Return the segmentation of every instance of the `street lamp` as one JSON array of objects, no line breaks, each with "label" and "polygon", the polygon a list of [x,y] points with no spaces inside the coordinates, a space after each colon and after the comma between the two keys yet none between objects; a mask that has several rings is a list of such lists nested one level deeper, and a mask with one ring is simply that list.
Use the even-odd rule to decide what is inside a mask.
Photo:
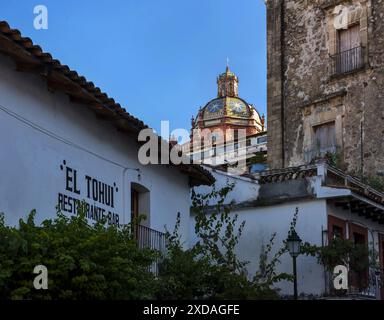
[{"label": "street lamp", "polygon": [[302,241],[294,229],[289,232],[287,240],[287,246],[290,254],[293,259],[293,265],[294,285],[294,298],[296,301],[298,297],[297,290],[297,278],[296,259],[297,257],[300,253],[301,243]]}]

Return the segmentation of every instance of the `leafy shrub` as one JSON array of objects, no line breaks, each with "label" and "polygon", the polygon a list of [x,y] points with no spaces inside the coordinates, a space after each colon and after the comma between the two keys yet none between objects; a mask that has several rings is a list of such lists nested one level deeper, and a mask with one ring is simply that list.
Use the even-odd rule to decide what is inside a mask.
[{"label": "leafy shrub", "polygon": [[[335,238],[326,246],[317,246],[306,243],[302,246],[302,253],[316,257],[319,263],[324,266],[327,271],[332,274],[335,267],[339,265],[347,266],[352,275],[355,275],[358,282],[359,289],[364,289],[367,285],[366,278],[364,275],[373,264],[374,259],[369,257],[374,253],[371,253],[366,245],[360,244],[354,244],[350,239]],[[346,293],[342,291],[341,294]]]},{"label": "leafy shrub", "polygon": [[[225,199],[234,186],[232,183],[220,190],[213,189],[208,194],[202,194],[192,193],[192,210],[195,214],[195,231],[198,240],[190,249],[184,250],[178,231],[180,222],[179,218],[173,232],[167,234],[168,251],[160,265],[158,298],[165,299],[279,299],[278,290],[272,287],[281,280],[291,280],[290,275],[276,273],[275,269],[281,255],[286,251],[285,246],[280,250],[268,262],[275,236],[274,235],[266,248],[262,252],[260,262],[260,269],[252,279],[249,278],[246,269],[248,262],[240,260],[236,254],[236,249],[246,222],[238,222],[238,216],[230,213],[232,204],[225,204]],[[211,207],[210,203],[215,203]]]},{"label": "leafy shrub", "polygon": [[[18,228],[6,226],[3,217],[0,221],[0,299],[69,299],[73,300],[104,299],[146,299],[154,297],[155,283],[153,275],[149,272],[149,268],[155,257],[156,253],[148,250],[140,250],[132,238],[129,225],[121,228],[113,227],[105,227],[103,221],[90,226],[83,213],[69,218],[63,214],[59,212],[54,220],[45,220],[40,227],[35,224],[36,211],[31,211],[26,221],[20,220]],[[48,270],[48,290],[36,290],[33,286],[33,280],[36,275],[32,273],[36,265],[45,265]]]},{"label": "leafy shrub", "polygon": [[[275,236],[274,234],[269,243],[262,251],[259,271],[250,279],[245,268],[249,262],[239,260],[236,254],[236,249],[244,227],[245,222],[238,222],[238,216],[230,213],[232,204],[224,204],[225,198],[235,185],[229,185],[218,191],[214,187],[210,193],[203,195],[193,192],[192,196],[193,210],[196,216],[195,230],[198,240],[191,248],[185,249],[179,235],[180,216],[172,233],[167,232],[167,253],[162,255],[157,276],[150,272],[150,266],[159,259],[160,253],[147,249],[140,249],[132,234],[130,225],[122,227],[105,227],[105,220],[90,225],[80,207],[77,215],[69,217],[58,211],[56,218],[43,221],[41,225],[36,225],[35,220],[36,212],[32,211],[26,220],[20,220],[18,227],[5,226],[4,217],[0,218],[0,299],[47,299],[90,300],[123,299],[275,299],[280,297],[274,285],[281,280],[291,280],[291,276],[286,274],[277,274],[275,270],[281,256],[286,250],[285,245],[270,258]],[[34,268],[38,265],[45,265],[48,270],[48,290],[37,290],[33,288]],[[210,206],[210,200],[214,200],[215,205]]]}]

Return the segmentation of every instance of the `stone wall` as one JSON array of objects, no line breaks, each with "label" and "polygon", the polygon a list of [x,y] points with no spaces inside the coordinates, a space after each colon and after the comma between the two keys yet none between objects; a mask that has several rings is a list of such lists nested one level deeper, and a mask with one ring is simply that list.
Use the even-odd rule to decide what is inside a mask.
[{"label": "stone wall", "polygon": [[[313,1],[299,0],[268,0],[267,5],[268,29],[268,132],[269,138],[268,155],[271,168],[300,165],[309,162],[315,146],[313,141],[314,127],[331,121],[335,123],[336,140],[339,154],[344,169],[350,172],[362,172],[366,175],[373,175],[384,169],[384,146],[383,142],[384,124],[384,100],[382,99],[384,82],[384,2],[379,0],[352,0],[348,1],[332,0],[317,0]],[[358,23],[363,66],[346,74],[335,74],[333,55],[337,52],[338,42],[337,32],[333,23],[335,16],[334,12],[336,5],[348,6],[355,5],[358,9],[348,23],[353,24]]]},{"label": "stone wall", "polygon": [[284,166],[283,160],[284,158],[282,144],[284,128],[283,127],[284,122],[282,118],[282,106],[283,102],[282,97],[282,40],[281,33],[282,27],[281,0],[271,0],[266,2],[267,8],[267,40],[268,44],[267,57],[268,62],[267,79],[267,117],[268,139],[268,159],[269,163],[272,168],[280,168]]}]

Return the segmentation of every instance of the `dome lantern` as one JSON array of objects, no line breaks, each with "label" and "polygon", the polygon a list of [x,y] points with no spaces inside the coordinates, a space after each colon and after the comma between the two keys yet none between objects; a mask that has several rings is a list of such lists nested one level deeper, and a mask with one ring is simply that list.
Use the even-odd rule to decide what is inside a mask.
[{"label": "dome lantern", "polygon": [[235,74],[230,71],[228,64],[227,63],[226,72],[220,75],[217,80],[218,88],[218,96],[219,98],[224,97],[238,97],[238,78]]},{"label": "dome lantern", "polygon": [[218,97],[210,101],[202,108],[200,107],[197,115],[191,123],[192,129],[207,129],[212,132],[217,129],[225,131],[228,129],[245,129],[248,135],[256,134],[260,132],[264,131],[264,125],[261,116],[255,107],[238,96],[238,77],[231,71],[227,65],[226,71],[217,77],[218,91]]}]

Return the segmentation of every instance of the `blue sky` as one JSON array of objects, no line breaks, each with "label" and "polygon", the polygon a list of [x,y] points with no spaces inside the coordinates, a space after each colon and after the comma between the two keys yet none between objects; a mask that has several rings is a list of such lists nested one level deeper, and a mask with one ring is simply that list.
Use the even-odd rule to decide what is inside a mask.
[{"label": "blue sky", "polygon": [[[68,0],[64,1],[50,0],[14,0],[1,3],[0,20],[6,20],[12,27],[20,30],[24,36],[29,36],[46,51],[94,83],[123,106],[132,114],[159,131],[161,120],[169,120],[171,129],[184,128],[189,130],[191,116],[197,113],[199,106],[203,106],[217,95],[216,76],[225,71],[226,58],[229,57],[231,70],[239,76],[239,94],[248,102],[254,104],[259,111],[266,114],[266,24],[264,0],[96,0]],[[48,9],[49,26],[48,30],[34,30],[33,25],[33,7],[40,4],[46,5]]]}]

